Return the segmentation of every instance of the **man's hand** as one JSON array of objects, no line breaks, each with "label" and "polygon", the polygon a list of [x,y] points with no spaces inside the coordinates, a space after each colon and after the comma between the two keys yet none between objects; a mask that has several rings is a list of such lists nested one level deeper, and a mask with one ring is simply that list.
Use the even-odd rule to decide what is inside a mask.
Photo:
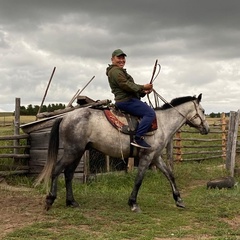
[{"label": "man's hand", "polygon": [[153,89],[149,90],[144,90],[145,95],[146,94],[150,94],[151,93]]},{"label": "man's hand", "polygon": [[145,83],[143,92],[146,94],[147,94],[151,93],[153,89],[153,85],[151,84],[146,84]]},{"label": "man's hand", "polygon": [[153,84],[145,84],[144,86],[144,90],[148,91],[152,91],[153,87]]}]

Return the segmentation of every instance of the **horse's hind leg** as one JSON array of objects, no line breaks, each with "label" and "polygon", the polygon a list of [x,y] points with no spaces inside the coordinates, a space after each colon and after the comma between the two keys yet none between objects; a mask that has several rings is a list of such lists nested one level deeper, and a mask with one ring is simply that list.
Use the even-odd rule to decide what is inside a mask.
[{"label": "horse's hind leg", "polygon": [[57,185],[58,177],[61,173],[65,167],[63,163],[63,156],[57,163],[52,173],[51,188],[49,193],[46,198],[46,204],[45,209],[48,210],[49,210],[52,205],[57,197]]},{"label": "horse's hind leg", "polygon": [[[46,198],[46,210],[49,210],[52,205],[57,197],[57,187],[58,177],[62,172],[64,170],[66,189],[66,205],[68,206],[72,206],[77,207],[78,203],[74,200],[72,188],[72,181],[75,170],[78,165],[79,161],[80,163],[81,155],[76,161],[75,157],[73,159],[71,156],[67,156],[64,154],[63,156],[57,163],[52,174],[52,178],[51,187],[50,191]],[[75,156],[73,153],[72,156]],[[66,161],[67,158],[67,163]]]},{"label": "horse's hind leg", "polygon": [[66,193],[66,206],[77,207],[79,207],[79,205],[75,200],[73,194],[72,185],[72,181],[74,174],[75,170],[77,167],[80,161],[80,158],[76,160],[71,164],[65,168],[64,173],[65,177]]},{"label": "horse's hind leg", "polygon": [[137,175],[135,179],[134,187],[128,201],[128,205],[130,206],[132,211],[135,212],[141,212],[141,210],[137,203],[137,196],[140,188],[146,171],[150,164],[150,161],[145,159],[141,159],[139,164],[138,169]]},{"label": "horse's hind leg", "polygon": [[175,201],[177,207],[185,208],[185,206],[182,199],[181,200],[180,194],[178,190],[176,185],[174,176],[172,172],[167,166],[166,164],[160,156],[159,156],[154,162],[157,168],[158,167],[166,177],[170,183],[172,189],[173,197]]}]

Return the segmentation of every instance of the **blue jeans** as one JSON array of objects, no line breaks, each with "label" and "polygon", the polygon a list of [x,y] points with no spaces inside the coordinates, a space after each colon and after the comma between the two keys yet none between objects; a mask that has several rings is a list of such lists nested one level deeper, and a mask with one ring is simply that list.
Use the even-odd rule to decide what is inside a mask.
[{"label": "blue jeans", "polygon": [[140,137],[145,135],[148,131],[151,126],[152,123],[155,118],[155,111],[149,106],[147,104],[136,98],[135,98],[130,99],[130,100],[122,102],[116,102],[115,104],[119,109],[124,111],[132,115],[142,118],[140,122],[136,131],[136,136]]}]

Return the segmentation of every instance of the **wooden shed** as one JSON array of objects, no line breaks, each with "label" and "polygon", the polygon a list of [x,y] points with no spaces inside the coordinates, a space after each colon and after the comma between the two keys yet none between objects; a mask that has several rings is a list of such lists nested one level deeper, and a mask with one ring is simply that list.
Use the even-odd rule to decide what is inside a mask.
[{"label": "wooden shed", "polygon": [[[90,106],[92,105],[101,104],[98,102],[96,103],[95,101],[87,97],[83,96],[79,96],[77,99],[77,107],[69,107],[62,110],[58,110],[54,112],[48,112],[37,114],[39,119],[33,122],[25,124],[20,126],[24,133],[29,134],[29,142],[30,148],[29,152],[30,156],[29,163],[29,172],[30,176],[35,176],[39,174],[42,170],[45,164],[47,159],[48,145],[51,128],[55,120],[59,117],[65,115],[68,111],[73,111],[77,108]],[[83,180],[84,182],[86,179],[87,171],[84,159],[87,158],[87,152],[82,158],[75,172],[74,176]],[[58,159],[60,159],[63,153],[62,144],[60,140],[58,155]]]}]

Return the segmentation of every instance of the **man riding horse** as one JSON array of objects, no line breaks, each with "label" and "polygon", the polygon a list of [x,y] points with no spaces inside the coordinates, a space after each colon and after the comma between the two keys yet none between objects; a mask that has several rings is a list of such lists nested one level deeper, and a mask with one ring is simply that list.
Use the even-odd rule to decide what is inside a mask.
[{"label": "man riding horse", "polygon": [[140,100],[140,98],[151,92],[153,88],[153,85],[149,83],[144,85],[140,85],[135,83],[132,77],[127,72],[124,68],[126,61],[125,57],[128,56],[120,49],[116,49],[112,54],[112,59],[111,57],[112,65],[107,66],[106,72],[111,90],[115,97],[115,104],[119,109],[124,111],[130,114],[142,118],[136,130],[136,134],[134,140],[130,143],[136,147],[148,149],[152,147],[144,141],[144,136],[147,132],[156,116],[154,110],[149,106],[145,103]]}]

